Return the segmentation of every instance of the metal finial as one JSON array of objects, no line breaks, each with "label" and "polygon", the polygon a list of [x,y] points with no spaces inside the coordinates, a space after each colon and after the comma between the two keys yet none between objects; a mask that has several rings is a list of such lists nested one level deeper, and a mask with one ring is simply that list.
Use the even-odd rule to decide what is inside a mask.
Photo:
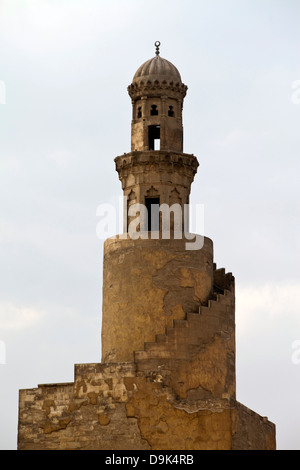
[{"label": "metal finial", "polygon": [[156,55],[159,55],[160,53],[159,48],[161,44],[160,41],[156,41],[154,44],[156,48]]}]

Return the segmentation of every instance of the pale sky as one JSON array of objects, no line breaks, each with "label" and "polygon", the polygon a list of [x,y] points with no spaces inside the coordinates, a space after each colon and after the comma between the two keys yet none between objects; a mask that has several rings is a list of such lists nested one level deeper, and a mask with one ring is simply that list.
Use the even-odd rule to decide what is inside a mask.
[{"label": "pale sky", "polygon": [[300,353],[300,277],[299,273],[300,229],[299,151],[300,93],[300,0],[30,0],[0,0],[0,267],[0,449],[17,449],[18,390],[22,388],[33,388],[42,383],[73,381],[74,363],[101,362],[102,241],[96,237],[97,207],[102,203],[117,204],[122,193],[113,159],[130,150],[131,104],[127,89],[137,68],[155,54],[154,41],[161,41],[161,55],[177,66],[188,89],[184,104],[184,152],[196,154],[200,164],[192,189],[191,204],[202,203],[205,209],[205,235],[214,241],[215,263],[236,277],[237,400],[276,424],[278,449],[300,449]]}]

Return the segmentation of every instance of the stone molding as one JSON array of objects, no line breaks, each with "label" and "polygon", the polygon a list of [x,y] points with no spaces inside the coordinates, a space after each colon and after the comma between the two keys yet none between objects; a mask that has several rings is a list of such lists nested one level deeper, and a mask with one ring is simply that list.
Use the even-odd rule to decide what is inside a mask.
[{"label": "stone molding", "polygon": [[158,96],[165,95],[169,97],[179,98],[179,97],[183,100],[186,95],[188,87],[182,83],[164,80],[157,80],[153,81],[149,80],[145,81],[142,80],[138,82],[134,82],[127,88],[129,96],[134,100],[141,98],[143,96]]},{"label": "stone molding", "polygon": [[178,152],[158,151],[134,151],[117,157],[114,159],[116,167],[116,170],[119,174],[120,178],[127,176],[128,172],[135,173],[145,173],[148,169],[155,167],[156,171],[161,172],[163,171],[172,172],[176,171],[190,177],[193,179],[199,165],[197,158],[192,154],[187,154]]}]

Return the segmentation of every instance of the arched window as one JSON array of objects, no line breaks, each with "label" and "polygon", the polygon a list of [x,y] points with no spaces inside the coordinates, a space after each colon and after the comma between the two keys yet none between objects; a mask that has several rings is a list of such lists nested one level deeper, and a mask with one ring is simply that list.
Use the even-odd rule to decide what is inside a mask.
[{"label": "arched window", "polygon": [[173,106],[169,106],[168,115],[170,117],[174,117],[175,115],[173,108]]},{"label": "arched window", "polygon": [[142,108],[140,107],[138,107],[137,116],[137,118],[141,118],[142,116]]},{"label": "arched window", "polygon": [[158,115],[158,112],[157,105],[151,105],[151,109],[150,114],[153,116]]}]

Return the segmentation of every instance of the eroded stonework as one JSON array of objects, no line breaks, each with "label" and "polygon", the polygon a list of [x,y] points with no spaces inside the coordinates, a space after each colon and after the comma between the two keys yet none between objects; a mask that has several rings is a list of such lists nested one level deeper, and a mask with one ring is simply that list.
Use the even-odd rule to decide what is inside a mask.
[{"label": "eroded stonework", "polygon": [[169,387],[164,386],[163,382],[151,381],[136,372],[134,363],[116,364],[88,364],[75,366],[75,384],[61,384],[41,385],[37,389],[20,391],[20,419],[18,448],[28,450],[66,449],[97,450],[218,450],[241,449],[274,449],[275,431],[274,425],[237,402],[227,397],[220,399],[179,399]]},{"label": "eroded stonework", "polygon": [[[198,312],[188,314],[185,319],[173,320],[173,325],[167,327],[164,334],[159,334],[152,343],[145,343],[142,350],[136,351],[132,362],[81,364],[75,366],[75,383],[42,385],[35,389],[20,391],[18,449],[91,449],[114,450],[185,450],[276,449],[274,424],[240,404],[235,399],[234,278],[222,270],[215,270],[214,296],[205,306],[201,306]],[[222,286],[230,284],[230,290],[224,289],[221,294]]]},{"label": "eroded stonework", "polygon": [[143,348],[145,342],[155,341],[155,335],[164,333],[167,327],[172,327],[174,320],[182,320],[186,318],[186,312],[198,312],[200,305],[206,303],[213,289],[213,257],[211,240],[205,239],[203,248],[199,250],[186,251],[184,240],[145,240],[134,240],[126,239],[108,239],[104,246],[103,288],[102,335],[102,357],[104,362],[129,361],[134,360],[134,352]]}]

